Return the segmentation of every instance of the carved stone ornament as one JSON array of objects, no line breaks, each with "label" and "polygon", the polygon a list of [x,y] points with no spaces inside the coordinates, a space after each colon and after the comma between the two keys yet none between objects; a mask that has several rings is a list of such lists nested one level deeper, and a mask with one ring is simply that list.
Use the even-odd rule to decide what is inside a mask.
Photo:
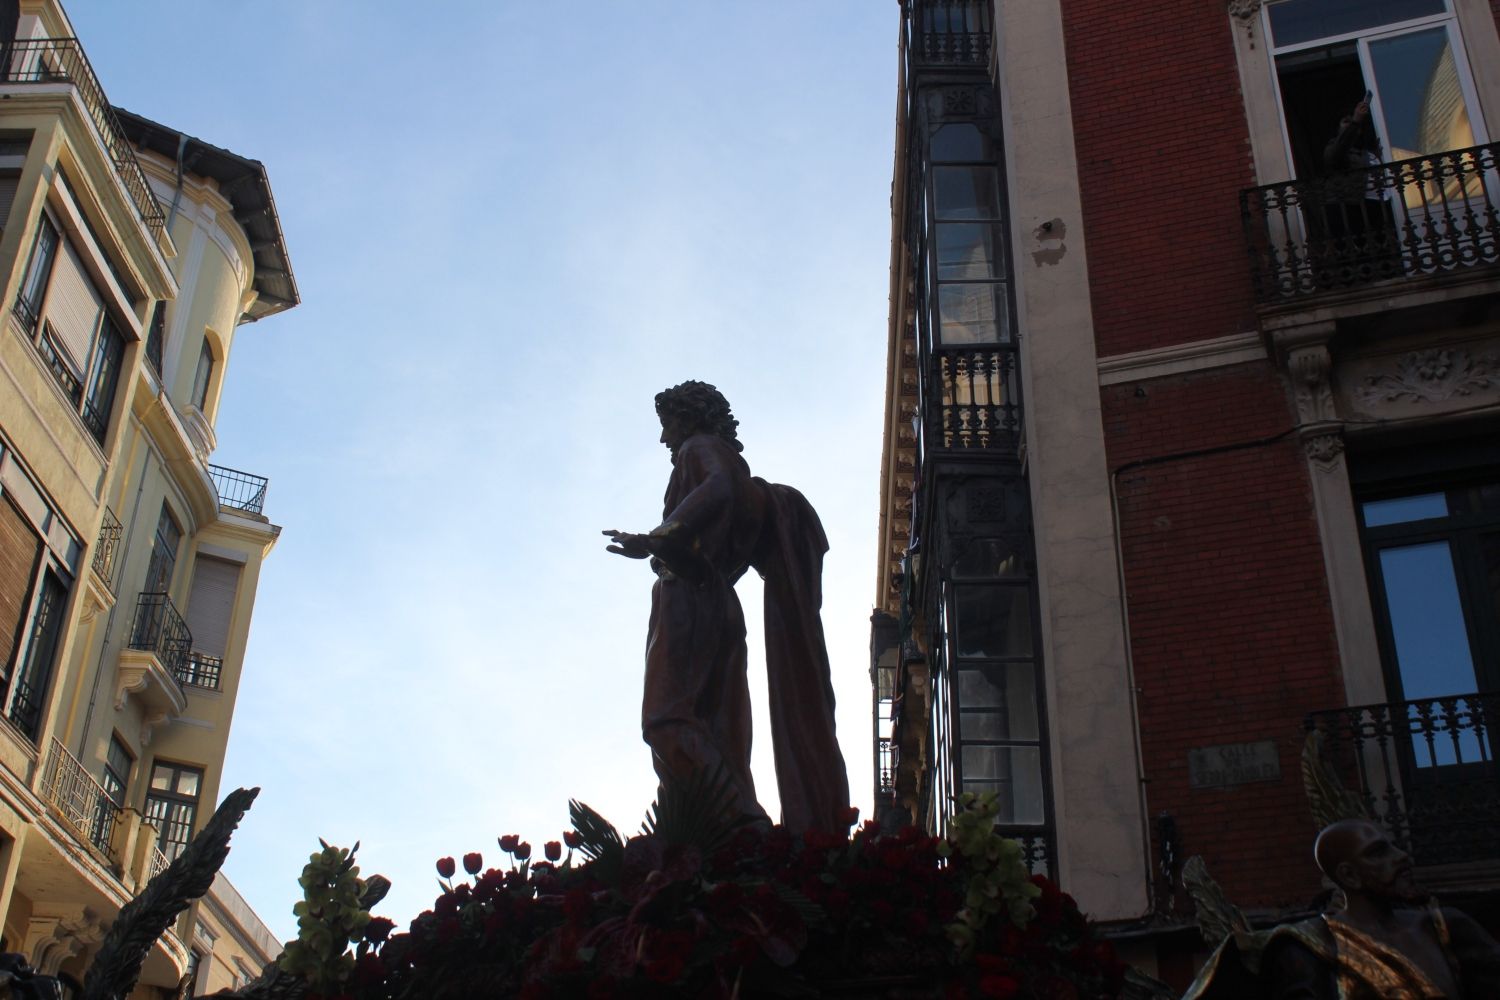
[{"label": "carved stone ornament", "polygon": [[1303,440],[1304,450],[1309,460],[1324,468],[1332,467],[1344,450],[1344,443],[1339,433],[1326,433],[1309,436]]},{"label": "carved stone ornament", "polygon": [[1255,28],[1264,0],[1227,0],[1227,11],[1229,15],[1239,21],[1246,31],[1247,38],[1252,48],[1254,47]]},{"label": "carved stone ornament", "polygon": [[1403,356],[1396,362],[1396,372],[1367,376],[1357,391],[1358,398],[1367,405],[1398,402],[1425,403],[1441,403],[1457,397],[1467,397],[1478,391],[1500,388],[1500,358],[1493,354],[1472,355],[1466,350],[1449,348],[1414,351]]},{"label": "carved stone ornament", "polygon": [[1293,381],[1299,423],[1305,426],[1338,420],[1329,378],[1331,358],[1325,345],[1315,345],[1295,349],[1289,352],[1287,362]]}]

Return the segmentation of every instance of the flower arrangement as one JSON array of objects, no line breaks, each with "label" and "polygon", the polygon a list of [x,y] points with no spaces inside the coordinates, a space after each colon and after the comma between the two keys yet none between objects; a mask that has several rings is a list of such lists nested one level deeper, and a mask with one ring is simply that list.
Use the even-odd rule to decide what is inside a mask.
[{"label": "flower arrangement", "polygon": [[639,834],[627,839],[585,805],[571,802],[574,829],[533,857],[532,846],[512,835],[499,838],[503,866],[487,868],[480,852],[465,854],[460,867],[450,856],[436,862],[442,894],[400,934],[388,919],[369,916],[352,853],[329,847],[314,856],[302,880],[308,905],[299,910],[301,937],[289,947],[280,968],[307,983],[309,1000],[467,1000],[492,997],[561,998],[936,997],[1040,997],[1083,1000],[1119,997],[1125,970],[1070,897],[1046,879],[1026,872],[1018,846],[994,833],[994,799],[967,797],[946,841],[909,827],[889,833],[849,812],[850,831],[794,835],[782,828],[729,823],[715,816],[712,795],[655,806]]}]

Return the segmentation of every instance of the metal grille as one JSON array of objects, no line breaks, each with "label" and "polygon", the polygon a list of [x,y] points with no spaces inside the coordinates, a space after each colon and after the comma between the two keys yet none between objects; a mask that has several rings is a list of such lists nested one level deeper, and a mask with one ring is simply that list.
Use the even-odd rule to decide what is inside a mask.
[{"label": "metal grille", "polygon": [[1262,301],[1274,301],[1405,277],[1500,264],[1500,176],[1497,172],[1498,142],[1387,163],[1329,176],[1262,186],[1241,192],[1241,212],[1256,293]]},{"label": "metal grille", "polygon": [[174,676],[179,676],[185,671],[192,642],[191,632],[166,593],[142,593],[139,598],[136,616],[130,642],[130,648],[153,652],[166,670]]},{"label": "metal grille", "polygon": [[108,793],[55,737],[51,742],[43,780],[43,795],[65,817],[78,833],[101,851],[108,852],[110,835],[120,810]]},{"label": "metal grille", "polygon": [[7,42],[3,64],[0,68],[0,83],[69,83],[74,86],[105,148],[113,161],[116,172],[141,219],[154,236],[160,236],[164,226],[163,215],[131,146],[77,38],[44,38]]},{"label": "metal grille", "polygon": [[216,465],[209,464],[209,470],[219,497],[219,505],[256,514],[262,514],[268,483],[267,478]]},{"label": "metal grille", "polygon": [[879,794],[888,795],[894,792],[894,757],[891,739],[878,739],[877,744],[877,756],[879,769],[877,779],[877,790]]},{"label": "metal grille", "polygon": [[92,565],[94,571],[112,593],[114,592],[114,580],[115,560],[124,529],[113,511],[106,507],[93,554]]},{"label": "metal grille", "polygon": [[221,685],[223,659],[192,650],[188,656],[183,670],[177,674],[179,682],[185,686],[218,691]]},{"label": "metal grille", "polygon": [[1427,865],[1500,858],[1500,845],[1493,833],[1500,824],[1500,772],[1495,759],[1494,726],[1500,719],[1500,694],[1484,693],[1344,708],[1309,714],[1305,728],[1324,732],[1327,751],[1336,767],[1352,778],[1369,814],[1389,829],[1395,841],[1410,852],[1419,864]]}]

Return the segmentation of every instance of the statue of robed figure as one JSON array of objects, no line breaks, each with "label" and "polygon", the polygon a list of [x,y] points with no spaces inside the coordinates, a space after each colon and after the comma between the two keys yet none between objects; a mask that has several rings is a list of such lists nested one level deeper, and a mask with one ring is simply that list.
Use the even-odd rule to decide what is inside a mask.
[{"label": "statue of robed figure", "polygon": [[814,509],[797,490],[754,477],[742,456],[729,403],[712,385],[690,380],[656,395],[656,408],[674,468],[665,493],[663,523],[644,534],[607,530],[609,552],[650,561],[656,576],[647,641],[642,730],[662,786],[686,782],[701,773],[722,773],[731,785],[736,809],[743,817],[765,821],[750,771],[751,727],[744,617],[733,585],[752,566],[764,579],[765,639],[773,748],[784,825],[794,830],[838,830],[849,799],[845,765],[835,737],[834,696],[820,615],[822,558],[829,545]]}]

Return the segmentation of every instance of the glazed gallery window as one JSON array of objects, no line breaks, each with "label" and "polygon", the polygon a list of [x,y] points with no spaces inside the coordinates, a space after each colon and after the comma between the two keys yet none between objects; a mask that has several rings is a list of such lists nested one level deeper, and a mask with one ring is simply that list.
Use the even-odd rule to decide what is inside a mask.
[{"label": "glazed gallery window", "polygon": [[929,217],[938,319],[937,340],[944,346],[1005,343],[1011,340],[1006,275],[1003,203],[994,143],[973,123],[952,123],[939,126],[929,140],[931,194]]},{"label": "glazed gallery window", "polygon": [[202,779],[202,769],[158,761],[153,765],[145,809],[146,818],[159,830],[159,849],[170,859],[175,859],[191,840],[194,832]]},{"label": "glazed gallery window", "polygon": [[39,224],[20,291],[12,311],[39,352],[44,363],[93,437],[102,444],[121,371],[125,342],[119,326],[110,315],[103,296],[74,244],[60,233],[55,221],[45,213]]},{"label": "glazed gallery window", "polygon": [[1328,174],[1324,152],[1356,105],[1368,94],[1378,162],[1388,162],[1468,147],[1487,141],[1451,0],[1283,0],[1266,7],[1286,135],[1296,174],[1301,179]]}]

